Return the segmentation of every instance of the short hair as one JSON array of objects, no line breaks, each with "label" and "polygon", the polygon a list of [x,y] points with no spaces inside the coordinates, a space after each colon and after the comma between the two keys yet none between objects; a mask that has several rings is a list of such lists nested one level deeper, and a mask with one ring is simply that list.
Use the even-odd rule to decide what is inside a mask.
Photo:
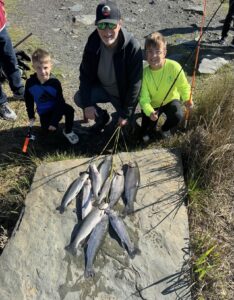
[{"label": "short hair", "polygon": [[40,62],[44,60],[50,60],[51,58],[51,56],[49,52],[43,49],[39,48],[35,50],[32,55],[32,61],[33,63],[38,62]]},{"label": "short hair", "polygon": [[151,47],[153,47],[157,48],[162,45],[165,47],[166,47],[166,41],[164,37],[161,33],[157,32],[154,32],[150,34],[146,37],[145,42],[145,49],[147,49]]}]

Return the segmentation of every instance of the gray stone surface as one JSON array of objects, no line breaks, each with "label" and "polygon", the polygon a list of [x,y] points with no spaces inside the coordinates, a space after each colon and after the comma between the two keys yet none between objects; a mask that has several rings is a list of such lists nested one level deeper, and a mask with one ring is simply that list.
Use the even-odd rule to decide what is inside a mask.
[{"label": "gray stone surface", "polygon": [[95,15],[91,15],[92,14],[88,15],[80,15],[80,16],[78,15],[73,18],[73,22],[77,24],[81,23],[85,25],[90,25],[94,24],[96,16]]},{"label": "gray stone surface", "polygon": [[203,58],[200,64],[198,69],[199,73],[206,74],[215,74],[219,68],[220,68],[226,64],[228,64],[228,61],[221,57],[218,57],[216,58],[211,59],[207,58]]},{"label": "gray stone surface", "polygon": [[[95,263],[96,276],[92,279],[84,279],[84,272],[85,263],[83,249],[79,251],[78,257],[72,257],[64,248],[69,242],[71,233],[77,220],[76,215],[73,211],[75,204],[71,204],[62,216],[56,209],[60,204],[62,197],[70,182],[76,178],[80,172],[86,170],[90,159],[86,158],[48,163],[38,167],[32,184],[30,193],[27,195],[25,212],[21,223],[15,235],[9,242],[0,258],[0,300],[38,300],[121,299],[147,299],[151,300],[170,299],[190,299],[190,293],[186,297],[188,279],[185,275],[186,271],[186,253],[189,239],[187,213],[183,200],[185,190],[180,155],[175,151],[170,151],[163,149],[152,149],[131,153],[122,153],[114,158],[114,165],[117,169],[122,163],[126,163],[130,160],[138,160],[141,176],[141,185],[138,191],[134,214],[124,219],[130,235],[141,251],[132,261],[127,253],[109,233],[106,238],[97,256]],[[123,202],[117,204],[116,210],[123,211]]]},{"label": "gray stone surface", "polygon": [[185,11],[189,11],[203,15],[203,6],[201,5],[189,5],[189,6],[184,8]]}]

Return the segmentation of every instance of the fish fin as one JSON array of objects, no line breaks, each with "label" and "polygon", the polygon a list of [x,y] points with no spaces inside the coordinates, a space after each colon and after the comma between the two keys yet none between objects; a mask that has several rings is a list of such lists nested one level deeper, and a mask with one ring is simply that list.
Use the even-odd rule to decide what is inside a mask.
[{"label": "fish fin", "polygon": [[95,272],[93,268],[91,266],[90,268],[86,268],[85,271],[85,272],[84,274],[85,278],[94,277],[95,276]]}]

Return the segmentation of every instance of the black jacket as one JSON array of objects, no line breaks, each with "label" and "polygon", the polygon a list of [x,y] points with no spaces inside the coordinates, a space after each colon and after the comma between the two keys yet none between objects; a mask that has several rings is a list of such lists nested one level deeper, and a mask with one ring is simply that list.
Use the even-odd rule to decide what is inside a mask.
[{"label": "black jacket", "polygon": [[[114,55],[114,65],[122,110],[119,115],[123,118],[129,118],[134,112],[137,104],[139,92],[140,92],[143,69],[143,61],[141,48],[137,40],[129,33],[125,29],[121,28],[119,32],[119,37],[120,39],[118,43],[117,49]],[[96,29],[89,37],[84,50],[82,61],[80,67],[80,92],[82,104],[85,107],[92,106],[90,97],[91,93],[91,87],[99,82],[97,75],[98,67],[100,56],[100,47],[101,41]]]}]

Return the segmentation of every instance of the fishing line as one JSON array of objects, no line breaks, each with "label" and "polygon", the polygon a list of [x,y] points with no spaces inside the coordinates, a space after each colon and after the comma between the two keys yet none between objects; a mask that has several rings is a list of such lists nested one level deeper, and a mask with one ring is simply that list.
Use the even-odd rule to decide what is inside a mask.
[{"label": "fishing line", "polygon": [[119,140],[120,132],[121,127],[119,125],[118,127],[117,130],[118,128],[117,132],[114,144],[112,151],[112,156],[116,153],[118,145]]},{"label": "fishing line", "polygon": [[124,135],[123,131],[121,128],[121,132],[125,147],[126,151],[128,155],[129,161],[131,161],[131,156],[130,156],[126,141]]},{"label": "fishing line", "polygon": [[111,140],[112,140],[119,129],[119,127],[117,127],[112,135],[105,146],[104,147],[102,151],[101,152],[98,157],[101,156],[106,149],[109,144],[110,144]]}]

